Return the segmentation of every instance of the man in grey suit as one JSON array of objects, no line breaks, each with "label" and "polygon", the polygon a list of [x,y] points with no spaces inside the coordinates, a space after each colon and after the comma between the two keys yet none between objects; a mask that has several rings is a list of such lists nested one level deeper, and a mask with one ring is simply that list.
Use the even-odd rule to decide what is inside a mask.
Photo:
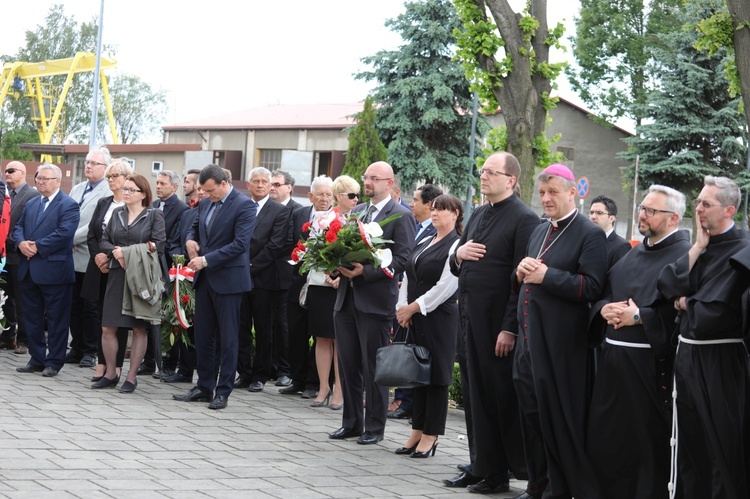
[{"label": "man in grey suit", "polygon": [[[391,196],[394,174],[390,164],[383,162],[375,162],[368,167],[363,177],[365,193],[371,200],[354,208],[353,213],[365,212],[362,222],[381,221],[395,214],[403,216],[383,226],[383,239],[395,241],[385,246],[391,249],[393,258],[389,269],[369,264],[352,263],[353,269],[338,267],[341,279],[334,308],[334,321],[340,372],[343,384],[344,403],[342,427],[328,436],[333,439],[343,439],[359,435],[358,444],[375,444],[383,439],[388,403],[388,387],[377,384],[374,379],[375,361],[377,349],[387,344],[395,313],[395,307],[398,296],[398,280],[396,276],[404,271],[407,259],[413,247],[416,233],[416,222],[409,209],[396,202]],[[363,387],[366,395],[366,416],[362,408]]]},{"label": "man in grey suit", "polygon": [[86,158],[84,175],[87,179],[71,188],[70,196],[79,204],[80,218],[74,239],[73,255],[76,277],[73,292],[70,321],[70,330],[71,338],[70,349],[65,359],[65,363],[79,364],[80,367],[96,367],[97,339],[101,329],[101,319],[98,314],[96,302],[81,297],[81,288],[90,257],[87,242],[89,224],[99,199],[110,194],[109,186],[104,180],[104,172],[111,162],[110,151],[104,147],[91,149]]},{"label": "man in grey suit", "polygon": [[24,323],[22,301],[20,295],[20,283],[18,279],[18,271],[19,257],[16,246],[13,240],[13,231],[23,211],[26,202],[40,193],[26,183],[26,167],[22,162],[12,161],[6,165],[4,176],[11,202],[11,214],[9,230],[6,242],[6,269],[8,273],[5,279],[4,288],[7,296],[7,300],[3,307],[7,321],[6,325],[8,329],[0,334],[0,349],[14,349],[16,354],[28,354],[27,343],[27,335]]}]

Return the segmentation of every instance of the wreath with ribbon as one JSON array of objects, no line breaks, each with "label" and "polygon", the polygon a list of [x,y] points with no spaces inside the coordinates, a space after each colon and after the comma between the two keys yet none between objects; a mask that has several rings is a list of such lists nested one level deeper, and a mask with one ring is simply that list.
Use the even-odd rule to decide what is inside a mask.
[{"label": "wreath with ribbon", "polygon": [[195,272],[185,265],[186,260],[184,255],[174,255],[172,267],[169,271],[169,283],[167,287],[167,292],[162,301],[162,318],[161,329],[163,350],[169,350],[179,338],[187,347],[193,346],[187,334],[187,329],[192,326],[195,309],[195,294],[192,284]]}]

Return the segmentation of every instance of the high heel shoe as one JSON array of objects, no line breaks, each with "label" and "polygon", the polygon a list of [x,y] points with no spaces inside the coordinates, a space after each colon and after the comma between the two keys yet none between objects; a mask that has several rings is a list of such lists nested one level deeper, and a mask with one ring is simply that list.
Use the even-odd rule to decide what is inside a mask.
[{"label": "high heel shoe", "polygon": [[438,440],[436,439],[433,444],[431,448],[428,451],[422,452],[415,450],[410,455],[411,458],[425,458],[430,457],[430,455],[434,456],[435,454],[438,443]]},{"label": "high heel shoe", "polygon": [[320,407],[328,405],[331,395],[330,391],[323,401],[314,401],[309,405],[312,407]]},{"label": "high heel shoe", "polygon": [[395,454],[400,455],[413,454],[411,453],[415,452],[418,445],[418,441],[417,444],[416,444],[411,447],[400,447],[395,450]]},{"label": "high heel shoe", "polygon": [[91,384],[91,389],[115,388],[119,382],[120,376],[115,376],[114,378],[110,379],[103,375],[99,380]]}]

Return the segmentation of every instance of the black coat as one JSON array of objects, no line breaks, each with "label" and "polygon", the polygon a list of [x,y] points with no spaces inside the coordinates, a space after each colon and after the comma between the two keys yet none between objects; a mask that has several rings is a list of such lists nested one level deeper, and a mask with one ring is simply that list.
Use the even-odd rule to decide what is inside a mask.
[{"label": "black coat", "polygon": [[290,222],[291,212],[283,205],[275,201],[268,199],[256,217],[253,233],[249,247],[250,271],[254,289],[279,290],[280,284],[277,260],[285,255],[290,246],[292,234]]}]

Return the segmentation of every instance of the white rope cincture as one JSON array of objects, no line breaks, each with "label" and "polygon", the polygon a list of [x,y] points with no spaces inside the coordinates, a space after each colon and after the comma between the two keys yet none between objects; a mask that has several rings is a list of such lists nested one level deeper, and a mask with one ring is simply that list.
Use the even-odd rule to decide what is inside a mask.
[{"label": "white rope cincture", "polygon": [[[678,446],[678,426],[677,407],[676,403],[677,399],[676,377],[673,373],[673,389],[672,393],[673,403],[672,429],[670,441],[671,451],[670,478],[668,485],[669,494],[670,499],[674,499],[676,495],[677,466],[678,466],[677,458]],[[686,338],[679,334],[675,358],[677,358],[681,342],[693,345],[712,345],[741,343],[744,341],[739,338],[728,338],[708,340],[698,340]]]},{"label": "white rope cincture", "polygon": [[641,343],[627,342],[611,339],[606,337],[605,340],[608,344],[619,346],[632,348],[649,349],[651,348],[651,345],[647,343]]}]

